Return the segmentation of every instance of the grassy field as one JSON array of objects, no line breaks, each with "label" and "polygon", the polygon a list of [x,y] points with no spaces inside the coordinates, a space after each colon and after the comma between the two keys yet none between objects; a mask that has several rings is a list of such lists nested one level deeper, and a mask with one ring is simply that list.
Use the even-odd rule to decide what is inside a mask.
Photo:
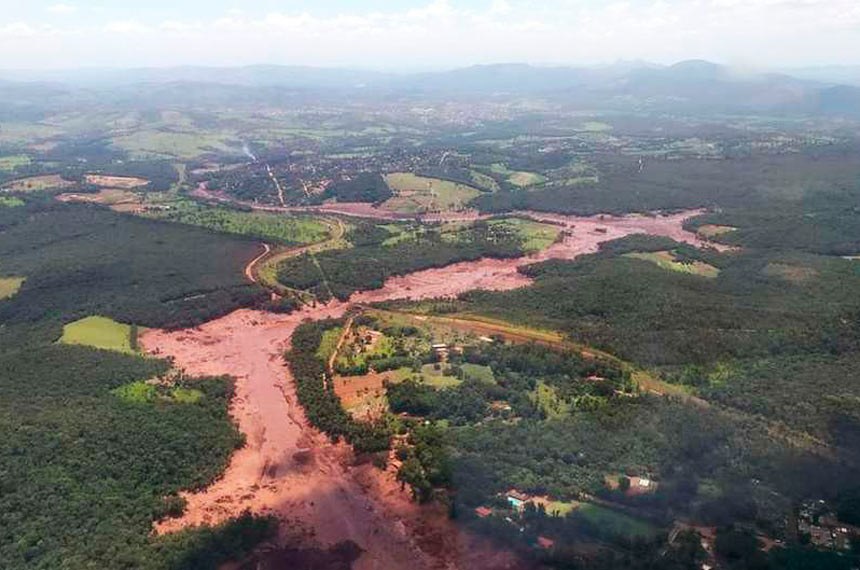
[{"label": "grassy field", "polygon": [[737,228],[730,226],[711,224],[706,224],[701,226],[696,230],[699,235],[709,239],[728,233],[735,231]]},{"label": "grassy field", "polygon": [[657,531],[655,527],[644,521],[592,503],[575,503],[572,510],[574,514],[601,528],[606,530],[612,534],[629,538],[652,538]]},{"label": "grassy field", "polygon": [[571,405],[558,397],[557,393],[554,387],[548,385],[543,382],[538,382],[535,389],[530,396],[532,400],[543,412],[547,418],[556,418],[568,416],[571,410]]},{"label": "grassy field", "polygon": [[128,403],[146,404],[154,402],[158,400],[166,402],[189,404],[197,403],[205,396],[200,390],[175,386],[166,389],[144,381],[136,381],[117,388],[111,391],[115,396]]},{"label": "grassy field", "polygon": [[68,324],[63,327],[63,334],[59,341],[65,344],[80,345],[132,354],[134,353],[131,342],[131,326],[117,322],[105,317],[97,316],[90,316]]},{"label": "grassy field", "polygon": [[462,209],[473,199],[480,195],[480,191],[475,188],[461,184],[439,179],[419,176],[411,173],[393,173],[385,176],[385,181],[396,195],[383,203],[386,209],[403,213],[416,213],[430,211],[448,211]]},{"label": "grassy field", "polygon": [[315,354],[324,362],[328,362],[329,358],[334,354],[341,335],[343,331],[343,327],[337,327],[326,330],[323,334],[322,340]]},{"label": "grassy field", "polygon": [[579,127],[580,130],[588,132],[606,132],[612,130],[612,126],[606,123],[598,121],[587,121]]},{"label": "grassy field", "polygon": [[466,377],[481,382],[489,384],[495,384],[495,378],[492,370],[489,366],[485,366],[469,363],[465,363],[460,365]]},{"label": "grassy field", "polygon": [[227,134],[166,131],[156,130],[141,130],[130,134],[112,138],[114,145],[128,152],[135,158],[152,158],[156,157],[186,159],[192,159],[213,152],[228,153],[234,150],[226,143],[230,138]]},{"label": "grassy field", "polygon": [[3,189],[15,192],[37,191],[50,189],[65,188],[75,184],[65,180],[58,175],[39,175],[11,181],[3,185]]},{"label": "grassy field", "polygon": [[518,187],[526,187],[540,184],[546,181],[545,177],[539,174],[530,172],[515,172],[508,177],[508,181]]},{"label": "grassy field", "polygon": [[0,300],[9,298],[16,294],[26,279],[22,277],[0,277]]},{"label": "grassy field", "polygon": [[0,171],[10,172],[19,167],[28,165],[30,162],[30,158],[26,155],[8,155],[6,156],[0,156]]},{"label": "grassy field", "polygon": [[324,241],[330,234],[330,227],[326,223],[309,216],[291,216],[273,213],[240,211],[221,207],[204,205],[190,200],[179,200],[165,204],[167,209],[155,209],[143,213],[145,217],[204,227],[212,230],[233,234],[246,235],[287,245],[304,245]]},{"label": "grassy field", "polygon": [[708,278],[716,278],[719,274],[719,269],[703,262],[697,261],[690,263],[684,263],[678,262],[672,252],[668,251],[660,251],[656,252],[636,252],[624,254],[627,257],[648,261],[656,264],[661,268],[673,271],[692,274]]},{"label": "grassy field", "polygon": [[491,172],[502,175],[507,177],[507,181],[517,187],[523,188],[540,184],[546,182],[546,178],[540,174],[526,171],[518,171],[510,170],[505,164],[497,163],[490,167]]},{"label": "grassy field", "polygon": [[558,227],[553,225],[533,221],[520,218],[508,218],[499,220],[491,220],[489,224],[508,227],[517,232],[523,240],[523,248],[528,252],[533,252],[540,251],[550,246],[558,238],[560,231]]},{"label": "grassy field", "polygon": [[491,177],[476,170],[472,170],[471,175],[472,181],[478,186],[487,190],[495,192],[499,190],[499,184]]},{"label": "grassy field", "polygon": [[422,366],[421,373],[425,383],[437,389],[440,389],[454,387],[462,383],[460,379],[452,376],[448,376],[443,373],[445,365],[440,366],[440,370],[436,370],[434,364],[427,364]]},{"label": "grassy field", "polygon": [[18,207],[24,205],[24,201],[18,198],[5,196],[0,196],[0,208],[7,207]]}]

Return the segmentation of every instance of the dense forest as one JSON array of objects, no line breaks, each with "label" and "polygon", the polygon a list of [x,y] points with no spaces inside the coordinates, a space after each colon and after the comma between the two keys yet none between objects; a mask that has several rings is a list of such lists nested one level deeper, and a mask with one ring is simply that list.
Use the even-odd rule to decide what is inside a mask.
[{"label": "dense forest", "polygon": [[[257,299],[261,292],[242,283],[241,267],[257,250],[252,243],[214,235],[198,229],[122,216],[100,208],[64,205],[29,195],[25,206],[0,209],[0,273],[26,277],[19,292],[0,302],[0,466],[0,559],[4,568],[96,568],[208,569],[227,559],[241,556],[275,529],[272,520],[244,517],[223,527],[183,533],[162,539],[151,536],[152,520],[182,512],[178,490],[203,486],[217,477],[242,439],[226,413],[233,383],[224,377],[193,381],[193,400],[164,396],[135,400],[125,387],[166,374],[168,362],[55,342],[64,323],[98,313],[125,322],[151,326],[192,325]],[[187,379],[172,377],[173,390],[189,390]]]},{"label": "dense forest", "polygon": [[27,279],[16,296],[0,304],[1,338],[12,327],[74,319],[93,314],[101,314],[121,321],[149,326],[179,327],[204,321],[267,297],[261,288],[247,284],[240,268],[260,252],[256,242],[215,235],[198,228],[119,215],[99,207],[61,204],[49,199],[31,198],[23,208],[0,208],[0,256],[3,274],[23,276]]},{"label": "dense forest", "polygon": [[[704,207],[771,212],[772,217],[777,217],[780,206],[800,205],[816,195],[829,194],[835,198],[849,190],[856,191],[860,168],[851,157],[857,150],[853,145],[827,147],[795,154],[773,155],[761,154],[716,160],[647,158],[640,169],[638,158],[611,154],[590,156],[599,174],[599,181],[542,187],[528,191],[512,189],[479,196],[474,202],[482,211],[499,212],[521,209],[529,209],[586,215],[601,213],[622,213],[634,211],[674,210]],[[521,166],[527,170],[540,170],[536,164],[526,163]],[[827,197],[819,203],[829,203]]]}]

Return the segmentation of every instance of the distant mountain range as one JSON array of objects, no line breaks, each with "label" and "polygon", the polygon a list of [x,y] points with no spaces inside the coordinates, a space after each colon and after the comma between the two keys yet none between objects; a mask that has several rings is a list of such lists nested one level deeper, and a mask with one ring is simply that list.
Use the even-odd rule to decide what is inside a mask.
[{"label": "distant mountain range", "polygon": [[598,67],[544,67],[521,64],[480,65],[448,71],[403,74],[356,70],[267,65],[239,67],[192,67],[86,70],[54,72],[0,72],[0,103],[25,107],[38,101],[81,101],[105,98],[111,101],[201,105],[240,101],[250,104],[275,103],[298,100],[311,96],[327,100],[349,95],[351,100],[390,98],[470,99],[539,97],[580,108],[655,111],[836,114],[860,115],[860,68],[828,68],[797,70],[798,74],[747,72],[701,60],[687,60],[667,67],[637,62]]}]

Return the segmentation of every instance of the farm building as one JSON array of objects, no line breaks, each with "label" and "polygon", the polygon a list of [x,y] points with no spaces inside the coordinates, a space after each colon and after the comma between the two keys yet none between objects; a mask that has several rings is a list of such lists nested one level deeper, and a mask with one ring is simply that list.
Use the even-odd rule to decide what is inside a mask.
[{"label": "farm building", "polygon": [[480,506],[476,508],[475,507],[474,511],[478,517],[482,518],[486,518],[492,514],[492,510],[489,508],[484,506]]},{"label": "farm building", "polygon": [[517,490],[513,489],[506,493],[506,499],[513,508],[517,510],[522,510],[526,502],[528,502],[531,498],[530,496]]}]

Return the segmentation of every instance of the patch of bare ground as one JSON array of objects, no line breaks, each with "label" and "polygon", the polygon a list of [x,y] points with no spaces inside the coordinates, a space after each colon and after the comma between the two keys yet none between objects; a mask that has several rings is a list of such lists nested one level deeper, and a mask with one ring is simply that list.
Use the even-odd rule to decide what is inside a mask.
[{"label": "patch of bare ground", "polygon": [[104,188],[94,193],[65,193],[58,195],[56,199],[63,202],[71,202],[94,203],[105,205],[116,211],[133,213],[141,211],[143,207],[140,196],[127,190],[119,188]]},{"label": "patch of bare ground", "polygon": [[85,181],[90,184],[106,188],[131,189],[146,185],[150,182],[143,178],[127,176],[115,176],[95,174],[89,174],[85,176]]}]

